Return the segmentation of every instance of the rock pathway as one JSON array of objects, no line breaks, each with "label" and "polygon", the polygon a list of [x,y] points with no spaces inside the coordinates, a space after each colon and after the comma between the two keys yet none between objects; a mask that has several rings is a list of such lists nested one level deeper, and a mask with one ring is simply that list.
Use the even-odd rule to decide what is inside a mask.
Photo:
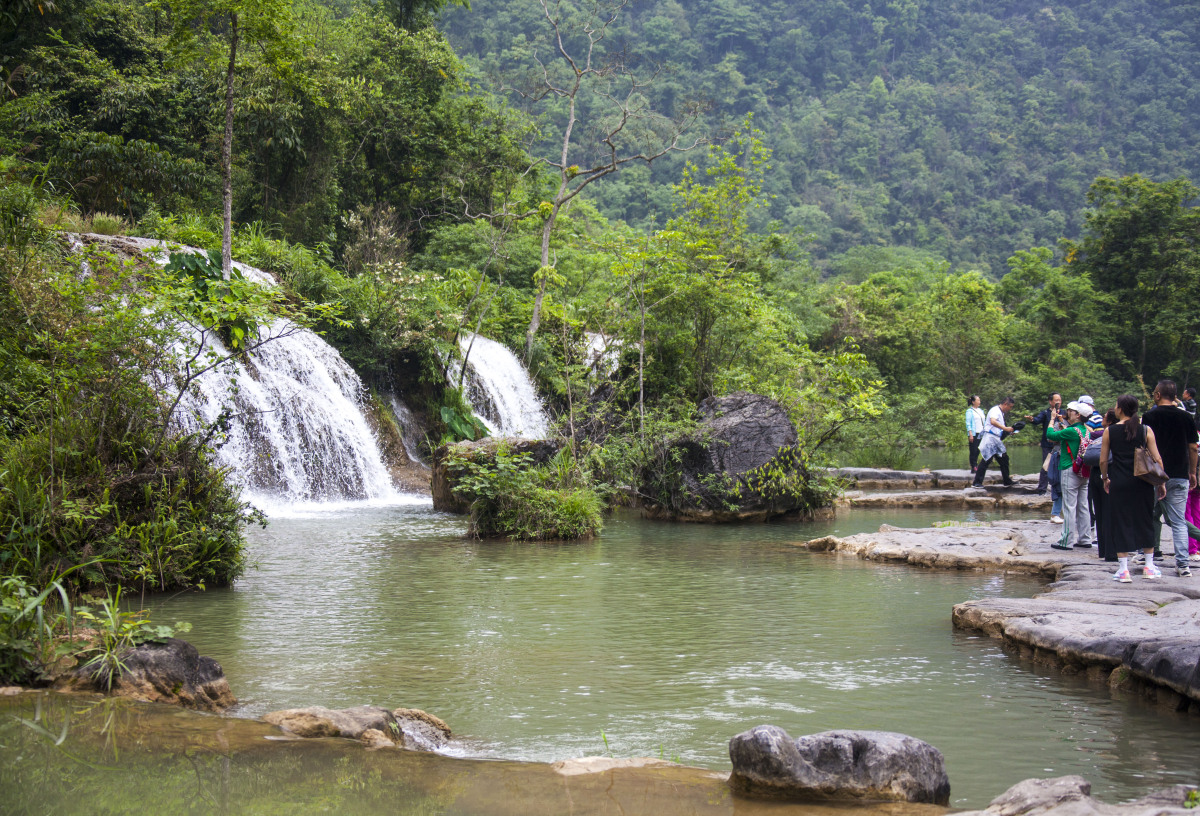
[{"label": "rock pathway", "polygon": [[993,570],[1037,574],[1051,581],[1041,595],[1027,599],[1001,598],[963,602],[953,608],[953,621],[957,627],[981,631],[1000,639],[1027,659],[1052,664],[1067,672],[1086,674],[1115,688],[1142,693],[1167,709],[1200,713],[1200,578],[1180,578],[1168,567],[1160,580],[1147,580],[1137,574],[1132,585],[1112,582],[1113,565],[1099,560],[1094,549],[1061,551],[1050,548],[1062,528],[1046,521],[997,521],[919,529],[904,529],[884,525],[880,531],[841,538],[827,536],[802,544],[810,550],[846,552],[868,560],[900,562],[932,568]]}]

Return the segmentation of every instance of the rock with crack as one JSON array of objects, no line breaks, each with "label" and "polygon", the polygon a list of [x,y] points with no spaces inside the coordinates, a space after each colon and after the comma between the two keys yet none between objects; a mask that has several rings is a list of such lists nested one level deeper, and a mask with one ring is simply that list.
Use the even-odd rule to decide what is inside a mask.
[{"label": "rock with crack", "polygon": [[735,791],[747,795],[806,801],[820,800],[897,801],[946,805],[949,801],[950,786],[941,752],[929,744],[910,736],[891,732],[842,730],[825,732],[793,739],[781,727],[762,725],[734,737],[729,746],[733,769],[730,782]]}]

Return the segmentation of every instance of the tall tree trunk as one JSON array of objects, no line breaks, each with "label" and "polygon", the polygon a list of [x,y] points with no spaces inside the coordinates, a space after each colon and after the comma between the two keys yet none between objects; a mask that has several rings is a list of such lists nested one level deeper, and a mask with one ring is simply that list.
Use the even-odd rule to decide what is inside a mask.
[{"label": "tall tree trunk", "polygon": [[226,80],[225,126],[222,147],[223,197],[222,270],[224,280],[230,280],[232,269],[232,254],[231,250],[232,232],[232,151],[234,104],[234,82],[237,48],[239,37],[238,16],[233,12],[230,16],[230,49]]},{"label": "tall tree trunk", "polygon": [[541,251],[541,268],[538,273],[541,277],[533,306],[530,323],[527,333],[527,339],[524,357],[524,363],[528,366],[530,361],[534,339],[540,325],[540,316],[548,283],[547,269],[550,264],[550,238],[559,210],[560,206],[557,199],[543,228]]}]

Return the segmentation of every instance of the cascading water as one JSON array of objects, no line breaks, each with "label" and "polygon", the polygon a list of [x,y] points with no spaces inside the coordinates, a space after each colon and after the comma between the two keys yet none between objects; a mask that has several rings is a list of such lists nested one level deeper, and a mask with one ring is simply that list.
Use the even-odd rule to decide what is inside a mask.
[{"label": "cascading water", "polygon": [[[351,500],[394,500],[398,498],[377,440],[365,413],[365,389],[356,374],[337,352],[312,332],[277,322],[266,330],[276,337],[258,347],[248,363],[237,358],[199,377],[180,403],[179,420],[186,429],[197,430],[216,422],[224,410],[233,415],[224,443],[217,451],[218,462],[230,468],[252,502],[262,507]],[[219,342],[210,338],[213,352],[225,354]]]},{"label": "cascading water", "polygon": [[[397,492],[367,413],[367,391],[358,376],[339,354],[316,334],[281,320],[260,329],[260,338],[271,337],[246,358],[235,357],[197,377],[182,396],[174,417],[185,430],[204,433],[226,413],[229,422],[215,458],[242,485],[244,497],[270,514],[285,514],[308,505],[335,506],[348,502],[393,503],[425,502],[425,498]],[[213,334],[185,337],[179,344],[180,357],[191,357],[203,342],[202,352],[227,357],[227,350]],[[115,238],[115,242],[167,262],[167,244],[148,239]],[[268,286],[276,285],[268,274],[243,264],[234,264],[247,278]],[[168,393],[173,386],[161,383]]]},{"label": "cascading water", "polygon": [[[544,439],[549,433],[549,420],[526,369],[510,350],[498,342],[478,335],[466,334],[460,338],[460,347],[467,355],[467,372],[464,381],[464,394],[473,411],[484,423],[492,435],[533,439]],[[457,380],[457,372],[452,372],[452,376]]]}]

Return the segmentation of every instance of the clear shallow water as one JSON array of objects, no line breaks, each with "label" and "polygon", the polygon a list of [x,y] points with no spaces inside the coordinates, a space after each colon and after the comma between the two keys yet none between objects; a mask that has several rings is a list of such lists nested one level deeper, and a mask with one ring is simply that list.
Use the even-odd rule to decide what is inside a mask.
[{"label": "clear shallow water", "polygon": [[1156,785],[1197,780],[1200,754],[1194,719],[1163,714],[1138,700],[1116,698],[1079,680],[1040,672],[1004,654],[993,640],[953,631],[949,608],[958,601],[997,595],[1030,596],[1038,587],[1029,577],[925,571],[803,551],[794,543],[831,532],[844,535],[890,524],[921,527],[959,511],[854,511],[825,522],[728,527],[663,524],[620,514],[595,542],[541,546],[465,541],[463,519],[410,506],[354,509],[274,520],[267,530],[254,532],[251,555],[259,564],[231,589],[151,601],[156,619],[192,621],[191,641],[222,663],[247,717],[294,705],[423,707],[451,723],[466,755],[542,761],[605,753],[661,756],[726,771],[728,737],[762,722],[775,723],[797,735],[835,728],[899,730],[929,741],[946,753],[954,806],[981,806],[1020,778],[1080,773],[1107,799],[1131,798]]}]

